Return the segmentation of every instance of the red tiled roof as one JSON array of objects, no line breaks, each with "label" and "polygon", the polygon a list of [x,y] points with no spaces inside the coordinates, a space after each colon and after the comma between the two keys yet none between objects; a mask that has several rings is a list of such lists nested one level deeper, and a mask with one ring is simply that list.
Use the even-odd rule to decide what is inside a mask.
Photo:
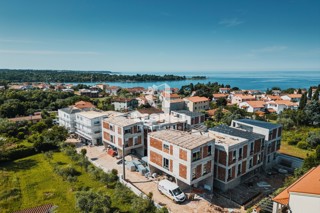
[{"label": "red tiled roof", "polygon": [[47,204],[45,205],[44,205],[36,207],[23,210],[20,210],[13,213],[50,213],[50,211],[54,205],[52,204]]},{"label": "red tiled roof", "polygon": [[205,97],[194,96],[192,97],[187,97],[186,99],[192,102],[198,102],[205,101],[209,101],[209,99]]},{"label": "red tiled roof", "polygon": [[310,170],[304,175],[287,188],[275,197],[273,198],[273,202],[274,201],[281,204],[286,205],[289,203],[290,196],[290,192],[294,192],[306,194],[311,194],[320,195],[320,166],[316,167],[315,167]]},{"label": "red tiled roof", "polygon": [[251,106],[254,108],[261,108],[265,107],[266,103],[263,101],[248,101],[245,103],[249,103],[247,104]]},{"label": "red tiled roof", "polygon": [[213,96],[215,99],[221,98],[225,98],[228,97],[228,94],[214,93]]},{"label": "red tiled roof", "polygon": [[76,102],[74,106],[77,108],[81,109],[86,108],[94,108],[95,107],[92,103],[84,101],[78,101],[80,102]]}]

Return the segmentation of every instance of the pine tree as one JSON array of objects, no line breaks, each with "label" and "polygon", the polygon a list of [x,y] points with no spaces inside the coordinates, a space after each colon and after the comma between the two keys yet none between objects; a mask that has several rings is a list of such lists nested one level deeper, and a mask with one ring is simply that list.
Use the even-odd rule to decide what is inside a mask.
[{"label": "pine tree", "polygon": [[312,100],[314,100],[318,101],[319,99],[319,87],[314,94],[312,98]]},{"label": "pine tree", "polygon": [[303,93],[299,104],[299,109],[303,110],[306,105],[307,101],[307,97],[305,92],[304,95]]},{"label": "pine tree", "polygon": [[312,97],[312,87],[310,87],[308,91],[308,96],[307,97],[310,101]]}]

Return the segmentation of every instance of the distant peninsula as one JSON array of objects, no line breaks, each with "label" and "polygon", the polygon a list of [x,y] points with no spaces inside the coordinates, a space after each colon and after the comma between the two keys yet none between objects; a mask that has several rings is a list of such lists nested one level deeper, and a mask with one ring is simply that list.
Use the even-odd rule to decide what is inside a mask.
[{"label": "distant peninsula", "polygon": [[133,82],[168,81],[172,81],[192,79],[206,79],[206,76],[191,76],[191,77],[172,75],[162,75],[144,74],[128,75],[124,75],[110,71],[86,71],[64,70],[44,70],[22,69],[0,69],[0,79],[5,80],[11,82],[46,82],[50,83],[81,82],[81,83],[90,82]]}]

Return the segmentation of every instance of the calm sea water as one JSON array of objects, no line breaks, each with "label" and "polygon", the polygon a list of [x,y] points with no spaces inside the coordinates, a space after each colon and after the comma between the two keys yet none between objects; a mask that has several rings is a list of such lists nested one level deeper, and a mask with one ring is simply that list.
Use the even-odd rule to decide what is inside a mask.
[{"label": "calm sea water", "polygon": [[[189,77],[197,75],[206,76],[208,79],[200,80],[170,81],[154,82],[135,82],[131,83],[117,82],[102,82],[114,86],[112,85],[119,86],[124,88],[133,87],[138,87],[136,86],[147,88],[154,85],[160,85],[166,83],[171,87],[180,87],[191,83],[195,84],[199,82],[202,83],[213,82],[217,82],[224,85],[228,84],[232,87],[238,87],[241,89],[251,89],[266,90],[267,88],[278,87],[282,89],[293,88],[308,88],[311,86],[317,86],[320,82],[320,71],[270,71],[266,72],[258,71],[260,72],[248,71],[241,71],[233,72],[230,71],[226,72],[179,72],[175,73],[171,72],[156,72],[151,74],[158,75],[171,74],[185,76]],[[132,75],[138,72],[122,72],[118,74],[127,74]],[[150,74],[146,72],[139,72],[139,74]],[[90,84],[97,84],[95,83],[87,83]]]}]

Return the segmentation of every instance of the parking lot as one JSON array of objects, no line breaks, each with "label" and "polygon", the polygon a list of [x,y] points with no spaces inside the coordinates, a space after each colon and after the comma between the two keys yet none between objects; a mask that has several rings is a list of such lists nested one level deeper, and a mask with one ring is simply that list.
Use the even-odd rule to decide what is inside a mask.
[{"label": "parking lot", "polygon": [[[188,200],[181,204],[177,204],[165,196],[160,194],[157,188],[158,179],[149,179],[143,176],[137,172],[131,172],[126,169],[126,180],[128,181],[137,188],[145,194],[152,192],[154,201],[162,206],[166,206],[171,212],[187,213],[194,212],[192,213],[217,212],[239,212],[239,210],[233,209],[223,209],[213,205],[201,197],[196,195],[194,200],[190,201]],[[122,175],[122,164],[118,165],[117,163],[119,160],[107,154],[107,153],[103,146],[78,146],[77,151],[79,151],[84,148],[87,150],[87,156],[93,164],[107,172],[113,169],[117,169],[119,174]],[[126,160],[131,160],[130,156],[126,156]]]}]

